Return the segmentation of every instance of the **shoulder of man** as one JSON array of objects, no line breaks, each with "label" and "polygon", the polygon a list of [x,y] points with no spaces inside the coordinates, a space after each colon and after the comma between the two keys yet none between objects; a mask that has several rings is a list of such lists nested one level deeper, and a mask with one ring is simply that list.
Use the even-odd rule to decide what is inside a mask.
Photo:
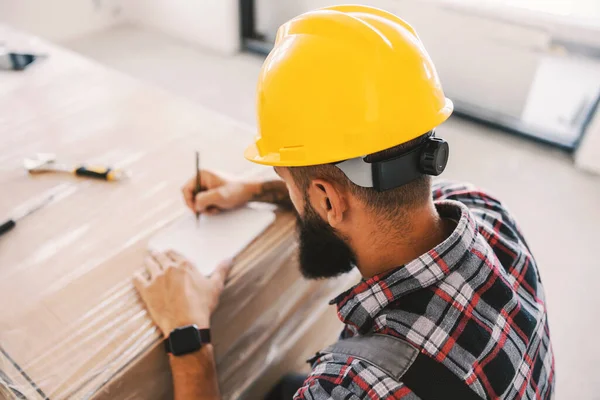
[{"label": "shoulder of man", "polygon": [[490,210],[505,211],[505,208],[501,201],[489,192],[470,183],[442,180],[433,182],[432,191],[434,200],[452,200],[459,201],[469,206],[484,208]]},{"label": "shoulder of man", "polygon": [[432,186],[432,193],[434,201],[454,200],[464,204],[475,216],[479,221],[484,220],[496,222],[501,221],[508,230],[504,229],[504,233],[516,240],[522,241],[525,246],[528,247],[527,242],[524,237],[519,225],[514,217],[503,202],[494,195],[489,192],[470,183],[441,180],[434,182]]},{"label": "shoulder of man", "polygon": [[297,391],[294,400],[319,400],[323,399],[346,400],[368,399],[372,400],[385,399],[420,400],[417,396],[401,382],[395,380],[374,365],[348,355],[331,353],[318,356],[312,359],[312,371],[305,381],[303,386]]}]

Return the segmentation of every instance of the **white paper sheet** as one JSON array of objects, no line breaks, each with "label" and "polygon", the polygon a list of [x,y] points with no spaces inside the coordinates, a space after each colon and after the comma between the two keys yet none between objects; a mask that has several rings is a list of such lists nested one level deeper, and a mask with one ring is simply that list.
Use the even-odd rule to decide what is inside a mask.
[{"label": "white paper sheet", "polygon": [[190,213],[179,219],[151,238],[148,244],[149,251],[161,251],[174,250],[188,259],[205,275],[210,275],[218,264],[224,260],[233,258],[247,246],[275,220],[275,214],[270,210],[265,210],[250,208],[243,208],[226,212],[212,216],[201,216],[198,225],[194,214]]}]

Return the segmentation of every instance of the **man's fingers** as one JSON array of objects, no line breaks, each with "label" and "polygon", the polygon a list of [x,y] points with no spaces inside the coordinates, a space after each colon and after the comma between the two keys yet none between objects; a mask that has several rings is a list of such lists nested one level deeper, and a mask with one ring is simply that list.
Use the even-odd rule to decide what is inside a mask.
[{"label": "man's fingers", "polygon": [[204,212],[211,207],[222,207],[223,197],[219,190],[209,190],[198,193],[195,198],[194,210],[198,212]]},{"label": "man's fingers", "polygon": [[215,270],[210,277],[210,280],[222,287],[225,283],[233,264],[233,260],[226,260],[219,264],[219,265]]},{"label": "man's fingers", "polygon": [[144,264],[149,275],[151,279],[161,273],[161,268],[162,270],[161,264],[154,258],[150,256],[147,256],[144,261]]},{"label": "man's fingers", "polygon": [[192,264],[189,261],[189,260],[182,255],[175,251],[171,250],[170,250],[166,252],[167,257],[175,264],[180,266],[193,268]]},{"label": "man's fingers", "polygon": [[[195,175],[181,189],[183,194],[186,205],[193,211],[195,211],[195,196],[197,188],[197,183]],[[212,189],[218,182],[214,182],[216,179],[215,175],[210,172],[205,170],[201,170],[201,186],[202,190]]]},{"label": "man's fingers", "polygon": [[133,281],[134,287],[135,287],[137,291],[141,293],[148,283],[148,280],[143,271],[138,271],[134,274]]},{"label": "man's fingers", "polygon": [[[197,193],[196,178],[194,175],[181,189],[186,204],[192,211],[199,212],[204,212],[206,208],[212,205],[220,206],[219,203],[223,201],[223,194],[219,198],[218,194],[213,193],[218,191],[218,189],[226,185],[227,181],[220,176],[208,170],[200,170],[201,193]],[[199,196],[201,200],[197,200]],[[216,204],[209,204],[213,202]]]},{"label": "man's fingers", "polygon": [[176,263],[182,262],[186,260],[181,254],[173,250],[169,250],[165,252],[165,254],[168,258],[174,262],[178,262]]},{"label": "man's fingers", "polygon": [[186,184],[182,189],[182,193],[186,204],[191,210],[194,210],[194,193],[193,188],[189,185]]},{"label": "man's fingers", "polygon": [[151,253],[151,257],[153,258],[160,264],[162,269],[164,269],[167,265],[172,264],[171,260],[170,259],[166,254],[166,252],[160,251],[152,251]]},{"label": "man's fingers", "polygon": [[205,210],[204,214],[209,215],[216,215],[220,213],[221,213],[222,210],[219,208],[215,206],[210,206]]}]

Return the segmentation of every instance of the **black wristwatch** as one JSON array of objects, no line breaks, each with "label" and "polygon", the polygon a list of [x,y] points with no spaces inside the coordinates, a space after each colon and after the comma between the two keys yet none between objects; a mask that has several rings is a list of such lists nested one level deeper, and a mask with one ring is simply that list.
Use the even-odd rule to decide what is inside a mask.
[{"label": "black wristwatch", "polygon": [[199,350],[202,346],[211,342],[210,333],[210,329],[200,329],[195,325],[188,325],[186,326],[180,327],[173,330],[165,341],[165,348],[167,352],[177,356],[188,354]]}]

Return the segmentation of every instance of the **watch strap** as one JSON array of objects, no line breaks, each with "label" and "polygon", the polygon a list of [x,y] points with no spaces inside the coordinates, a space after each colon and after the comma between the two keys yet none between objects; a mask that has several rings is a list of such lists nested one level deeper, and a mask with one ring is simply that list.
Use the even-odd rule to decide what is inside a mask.
[{"label": "watch strap", "polygon": [[211,340],[210,329],[206,328],[202,329],[198,329],[200,340],[203,345],[211,343]]}]

